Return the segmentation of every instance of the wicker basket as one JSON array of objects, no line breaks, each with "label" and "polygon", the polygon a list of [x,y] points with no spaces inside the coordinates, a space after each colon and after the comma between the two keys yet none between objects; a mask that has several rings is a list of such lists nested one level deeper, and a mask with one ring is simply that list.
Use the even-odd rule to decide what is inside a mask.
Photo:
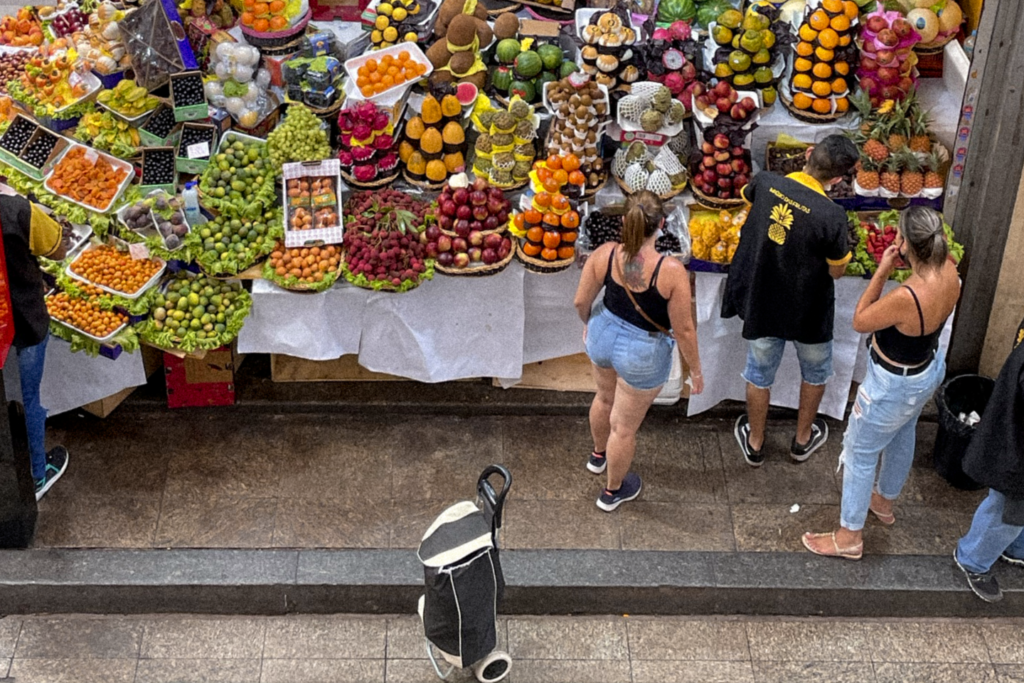
[{"label": "wicker basket", "polygon": [[512,239],[512,248],[506,258],[493,264],[477,266],[466,268],[448,268],[435,263],[435,270],[449,276],[466,277],[482,277],[496,274],[504,270],[512,260],[516,257],[518,250],[517,239]]},{"label": "wicker basket", "polygon": [[408,175],[403,168],[402,175],[403,179],[411,185],[418,188],[430,191],[440,191],[447,184],[447,179],[438,183],[433,183],[427,180],[415,180]]},{"label": "wicker basket", "polygon": [[327,290],[334,286],[343,275],[340,268],[333,273],[337,276],[334,281],[325,287],[318,288],[313,285],[305,283],[297,283],[293,285],[287,285],[283,283],[283,279],[279,278],[276,274],[271,277],[263,276],[264,279],[272,283],[279,288],[289,291],[303,293],[319,293]]},{"label": "wicker basket", "polygon": [[362,190],[373,190],[382,188],[394,182],[399,176],[398,168],[397,166],[391,175],[377,179],[368,183],[363,183],[358,181],[344,170],[341,171],[341,176],[344,181],[349,187]]},{"label": "wicker basket", "polygon": [[285,30],[276,32],[260,33],[244,25],[240,29],[248,43],[258,48],[273,48],[280,47],[293,41],[298,36],[303,35],[312,15],[312,11],[308,10],[296,25]]},{"label": "wicker basket", "polygon": [[575,251],[572,258],[553,261],[547,261],[526,255],[520,247],[514,250],[516,259],[528,270],[536,273],[547,274],[559,272],[568,268],[576,261],[576,255]]},{"label": "wicker basket", "polygon": [[796,119],[803,122],[813,124],[825,124],[832,123],[847,115],[847,112],[836,112],[829,114],[819,114],[815,112],[797,109],[793,104],[792,101],[780,92],[778,99],[791,115]]},{"label": "wicker basket", "polygon": [[[339,273],[339,277],[344,279],[350,284],[357,287],[371,291],[381,291],[395,293],[399,292],[398,288],[389,284],[385,284],[379,289],[369,286],[359,285],[354,282],[354,277],[345,264],[345,258],[346,254],[343,251]],[[420,278],[410,287],[404,291],[410,291],[421,285],[426,278],[421,274]]]},{"label": "wicker basket", "polygon": [[712,210],[733,209],[741,207],[746,203],[743,199],[732,199],[728,200],[707,196],[696,187],[691,187],[692,192],[697,203],[701,206]]},{"label": "wicker basket", "polygon": [[489,17],[495,17],[510,12],[516,12],[523,6],[519,3],[515,2],[507,2],[504,0],[496,0],[492,2],[485,2],[484,4]]},{"label": "wicker basket", "polygon": [[[688,179],[682,186],[668,193],[660,195],[660,198],[664,201],[669,200],[679,195],[685,191],[689,184]],[[612,174],[612,176],[625,195],[629,195],[634,194],[625,183],[622,179]]]},{"label": "wicker basket", "polygon": [[935,55],[943,53],[946,46],[956,38],[956,33],[952,33],[940,41],[925,45],[918,44],[913,47],[913,51],[919,55]]}]

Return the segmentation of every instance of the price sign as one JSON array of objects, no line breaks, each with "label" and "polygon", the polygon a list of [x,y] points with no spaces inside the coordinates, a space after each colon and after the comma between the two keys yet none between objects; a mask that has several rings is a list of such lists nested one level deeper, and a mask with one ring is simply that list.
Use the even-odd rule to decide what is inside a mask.
[{"label": "price sign", "polygon": [[134,243],[129,245],[129,252],[133,260],[144,260],[149,258],[150,254],[146,245],[142,243]]},{"label": "price sign", "polygon": [[195,143],[188,146],[186,152],[188,159],[206,158],[210,156],[209,142],[205,141],[203,142]]}]

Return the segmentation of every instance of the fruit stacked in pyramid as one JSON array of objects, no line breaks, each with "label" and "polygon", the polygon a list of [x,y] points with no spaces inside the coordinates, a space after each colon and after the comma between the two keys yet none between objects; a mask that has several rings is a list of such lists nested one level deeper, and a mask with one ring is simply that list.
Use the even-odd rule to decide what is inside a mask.
[{"label": "fruit stacked in pyramid", "polygon": [[793,106],[799,110],[820,115],[842,115],[850,109],[848,79],[851,73],[851,66],[857,62],[857,49],[853,41],[854,35],[853,24],[859,15],[859,6],[852,0],[821,0],[820,5],[808,13],[798,31],[798,41],[794,47],[795,51],[792,76],[789,83]]}]

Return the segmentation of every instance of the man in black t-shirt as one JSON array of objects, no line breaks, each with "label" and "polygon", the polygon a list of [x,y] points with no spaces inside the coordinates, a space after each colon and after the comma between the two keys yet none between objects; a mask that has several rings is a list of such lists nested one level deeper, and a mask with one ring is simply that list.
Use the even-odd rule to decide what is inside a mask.
[{"label": "man in black t-shirt", "polygon": [[40,390],[44,367],[50,319],[44,300],[44,284],[36,257],[43,256],[56,260],[64,258],[65,250],[60,226],[35,205],[19,195],[0,195],[0,223],[15,332],[13,344],[17,352],[23,403],[37,500],[45,494],[65,471],[68,460],[67,450],[62,446],[45,451],[45,422],[47,415],[40,402]]},{"label": "man in black t-shirt", "polygon": [[832,135],[810,150],[804,171],[784,177],[768,172],[759,173],[743,191],[743,197],[751,205],[728,276],[721,317],[739,316],[744,322],[743,335],[750,343],[746,368],[742,376],[747,382],[747,413],[736,421],[735,434],[747,463],[757,468],[764,462],[763,443],[771,390],[787,341],[795,342],[802,378],[797,434],[791,446],[791,458],[802,463],[828,440],[828,425],[816,416],[831,371],[834,310],[834,280],[842,276],[852,255],[848,241],[848,227],[845,211],[825,196],[826,188],[851,170],[859,157],[855,145],[844,136]]}]

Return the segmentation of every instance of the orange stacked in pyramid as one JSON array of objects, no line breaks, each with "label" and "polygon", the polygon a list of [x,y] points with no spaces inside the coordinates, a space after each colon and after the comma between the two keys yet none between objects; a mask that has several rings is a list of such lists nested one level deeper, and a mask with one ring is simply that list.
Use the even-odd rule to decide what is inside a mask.
[{"label": "orange stacked in pyramid", "polygon": [[853,0],[822,0],[821,5],[806,17],[798,32],[799,41],[795,44],[794,66],[790,86],[794,108],[819,114],[844,113],[849,109],[849,91],[846,78],[851,72],[851,62],[848,58],[848,49],[853,41],[853,23],[859,15],[859,8]]}]

